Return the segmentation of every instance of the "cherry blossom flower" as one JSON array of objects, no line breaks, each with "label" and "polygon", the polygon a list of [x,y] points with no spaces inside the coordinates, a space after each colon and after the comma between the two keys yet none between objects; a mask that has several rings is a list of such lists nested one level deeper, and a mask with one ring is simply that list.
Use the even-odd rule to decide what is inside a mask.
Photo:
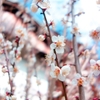
[{"label": "cherry blossom flower", "polygon": [[48,65],[48,66],[52,64],[50,63],[55,63],[56,56],[52,50],[50,53],[46,55],[46,61]]},{"label": "cherry blossom flower", "polygon": [[12,97],[12,100],[17,100],[16,97],[17,96],[12,95],[11,99]]},{"label": "cherry blossom flower", "polygon": [[39,35],[38,38],[40,41],[44,41],[45,39],[45,35]]},{"label": "cherry blossom flower", "polygon": [[50,4],[49,0],[40,0],[42,1],[38,2],[38,4],[42,9],[46,9],[50,8]]},{"label": "cherry blossom flower", "polygon": [[18,36],[23,39],[26,40],[27,38],[27,32],[25,28],[21,26],[17,27],[16,26],[15,32],[17,35]]},{"label": "cherry blossom flower", "polygon": [[12,49],[12,42],[11,42],[7,40],[4,44],[3,46],[7,49]]},{"label": "cherry blossom flower", "polygon": [[52,39],[53,42],[50,46],[51,49],[55,49],[57,53],[64,53],[64,49],[65,43],[64,44],[65,39],[64,36],[58,36],[60,35],[56,36],[53,36]]},{"label": "cherry blossom flower", "polygon": [[78,25],[76,24],[74,24],[72,29],[71,33],[76,35],[80,35]]},{"label": "cherry blossom flower", "polygon": [[83,77],[78,73],[77,73],[72,81],[72,84],[75,85],[82,86],[86,86],[87,84],[87,83],[84,78],[85,77]]},{"label": "cherry blossom flower", "polygon": [[60,80],[61,81],[65,81],[66,77],[69,73],[70,72],[70,68],[69,65],[63,66],[62,68],[58,68],[60,67],[53,65],[55,64],[51,64],[51,70],[50,74],[52,78],[55,78]]},{"label": "cherry blossom flower", "polygon": [[91,31],[90,33],[90,37],[92,37],[92,39],[96,40],[100,40],[100,27],[97,27],[97,29]]},{"label": "cherry blossom flower", "polygon": [[49,25],[50,26],[52,26],[53,30],[55,28],[55,24],[54,20],[52,20]]},{"label": "cherry blossom flower", "polygon": [[100,0],[96,0],[96,2],[99,6],[100,4]]},{"label": "cherry blossom flower", "polygon": [[[38,10],[38,8],[41,7],[42,9],[46,9],[50,8],[50,4],[48,0],[36,0],[32,2],[31,7],[32,12],[37,12]],[[39,6],[39,7],[38,7],[38,6]]]},{"label": "cherry blossom flower", "polygon": [[6,67],[2,67],[2,72],[5,73],[8,71]]},{"label": "cherry blossom flower", "polygon": [[90,57],[91,52],[87,49],[85,50],[80,53],[80,57],[85,58],[85,59]]},{"label": "cherry blossom flower", "polygon": [[31,6],[31,11],[33,12],[37,12],[38,8],[38,6],[34,3],[32,3]]},{"label": "cherry blossom flower", "polygon": [[95,61],[94,59],[91,59],[90,62],[92,70],[94,75],[97,76],[100,74],[100,60]]}]

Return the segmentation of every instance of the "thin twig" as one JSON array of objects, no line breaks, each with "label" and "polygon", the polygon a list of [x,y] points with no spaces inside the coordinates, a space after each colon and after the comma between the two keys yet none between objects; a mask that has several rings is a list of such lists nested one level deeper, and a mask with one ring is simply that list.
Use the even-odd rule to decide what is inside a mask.
[{"label": "thin twig", "polygon": [[[48,31],[50,39],[51,44],[52,43],[51,34],[50,30],[47,19],[45,14],[45,10],[42,9],[43,13],[42,13],[44,17],[44,21],[45,20]],[[64,82],[62,82],[62,84],[64,92],[65,100],[69,100],[67,99],[66,90],[64,84]],[[60,67],[59,64],[56,51],[55,50],[54,48],[54,52],[56,55],[56,63],[58,67]]]},{"label": "thin twig", "polygon": [[7,54],[7,50],[6,52],[5,46],[3,46],[4,54],[6,62],[7,71],[9,80],[10,88],[10,97],[12,94],[12,86],[11,82],[13,82],[11,80],[9,68],[9,60]]}]

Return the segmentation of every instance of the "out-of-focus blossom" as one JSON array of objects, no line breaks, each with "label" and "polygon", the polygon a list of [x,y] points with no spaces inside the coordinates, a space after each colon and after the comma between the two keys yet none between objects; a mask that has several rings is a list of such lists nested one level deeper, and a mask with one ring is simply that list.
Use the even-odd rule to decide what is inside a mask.
[{"label": "out-of-focus blossom", "polygon": [[65,39],[64,36],[58,36],[60,35],[56,36],[53,36],[52,38],[52,42],[53,42],[50,46],[51,49],[55,49],[57,53],[64,53],[64,49],[65,43],[64,44]]},{"label": "out-of-focus blossom", "polygon": [[37,86],[41,85],[41,81],[38,79],[36,79],[36,82]]},{"label": "out-of-focus blossom", "polygon": [[76,24],[74,24],[72,29],[71,33],[76,35],[80,35],[78,25]]},{"label": "out-of-focus blossom", "polygon": [[17,73],[18,72],[18,68],[16,67],[14,67],[13,70],[14,73]]},{"label": "out-of-focus blossom", "polygon": [[51,25],[54,30],[55,27],[55,22],[53,21],[51,21],[49,25],[50,27]]},{"label": "out-of-focus blossom", "polygon": [[40,0],[42,1],[38,2],[38,4],[42,9],[46,9],[50,8],[50,2],[47,0]]},{"label": "out-of-focus blossom", "polygon": [[12,98],[12,100],[17,100],[15,96],[14,95],[10,98]]},{"label": "out-of-focus blossom", "polygon": [[100,74],[100,60],[95,61],[94,59],[91,59],[90,62],[92,70],[94,75],[97,76]]},{"label": "out-of-focus blossom", "polygon": [[39,35],[38,38],[40,41],[44,41],[45,39],[45,35]]},{"label": "out-of-focus blossom", "polygon": [[70,72],[70,68],[69,65],[63,66],[62,68],[58,68],[60,67],[53,65],[55,64],[51,64],[51,73],[50,74],[52,78],[56,78],[60,80],[61,81],[65,81],[66,77],[69,73]]},{"label": "out-of-focus blossom", "polygon": [[12,42],[11,42],[7,40],[4,44],[4,47],[7,49],[12,49]]},{"label": "out-of-focus blossom", "polygon": [[18,48],[14,47],[9,53],[9,57],[11,62],[14,63],[16,61],[20,61],[21,59],[21,48],[19,46]]},{"label": "out-of-focus blossom", "polygon": [[96,2],[99,6],[100,3],[100,0],[96,0]]},{"label": "out-of-focus blossom", "polygon": [[90,72],[86,79],[89,84],[93,84],[95,81],[95,77],[94,79],[93,74],[94,73]]},{"label": "out-of-focus blossom", "polygon": [[62,96],[62,91],[54,91],[53,93],[53,97],[56,98],[60,96],[61,94]]},{"label": "out-of-focus blossom", "polygon": [[52,50],[49,55],[48,53],[46,56],[46,61],[48,65],[48,66],[52,64],[50,63],[55,63],[56,56]]},{"label": "out-of-focus blossom", "polygon": [[90,33],[90,37],[91,37],[95,40],[100,40],[100,28],[99,26],[96,30],[92,30]]},{"label": "out-of-focus blossom", "polygon": [[87,84],[87,83],[83,77],[78,73],[77,73],[72,81],[72,84],[75,85],[82,86],[86,86]]},{"label": "out-of-focus blossom", "polygon": [[2,33],[0,33],[0,44],[4,42],[4,39]]},{"label": "out-of-focus blossom", "polygon": [[31,11],[33,12],[37,12],[38,8],[38,6],[34,3],[32,3],[31,6]]},{"label": "out-of-focus blossom", "polygon": [[[36,0],[32,2],[31,7],[32,12],[37,12],[38,10],[38,8],[41,7],[42,9],[46,9],[50,8],[50,4],[49,1],[43,0]],[[38,6],[39,6],[39,7],[38,7]]]},{"label": "out-of-focus blossom", "polygon": [[16,35],[20,37],[21,38],[26,40],[27,38],[27,33],[26,28],[25,28],[21,26],[17,27],[16,27],[15,31]]},{"label": "out-of-focus blossom", "polygon": [[5,73],[8,71],[6,67],[2,67],[2,72]]},{"label": "out-of-focus blossom", "polygon": [[86,51],[82,51],[80,54],[81,57],[85,58],[89,58],[90,56],[90,51],[88,50],[84,50]]}]

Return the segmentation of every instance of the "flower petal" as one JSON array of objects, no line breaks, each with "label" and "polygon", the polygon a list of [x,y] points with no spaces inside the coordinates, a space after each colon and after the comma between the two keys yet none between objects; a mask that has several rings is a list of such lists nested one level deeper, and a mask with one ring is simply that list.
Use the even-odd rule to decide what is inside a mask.
[{"label": "flower petal", "polygon": [[52,40],[53,42],[57,42],[58,41],[58,37],[56,36],[52,36]]},{"label": "flower petal", "polygon": [[55,66],[56,67],[54,63],[52,63],[51,66],[51,70],[55,70]]},{"label": "flower petal", "polygon": [[54,73],[54,71],[53,73],[51,70],[50,75],[52,78],[56,78],[56,77]]},{"label": "flower petal", "polygon": [[56,50],[57,53],[64,53],[64,48],[62,47],[57,47]]},{"label": "flower petal", "polygon": [[72,82],[73,85],[77,85],[77,80],[75,79],[73,79]]},{"label": "flower petal", "polygon": [[58,79],[61,81],[65,81],[66,78],[60,74],[59,73]]},{"label": "flower petal", "polygon": [[51,49],[55,49],[56,48],[56,44],[54,43],[53,42],[50,46]]},{"label": "flower petal", "polygon": [[77,79],[81,78],[81,76],[78,72],[75,76],[76,80]]},{"label": "flower petal", "polygon": [[90,62],[91,65],[95,65],[96,63],[97,62],[93,59],[91,59]]},{"label": "flower petal", "polygon": [[65,76],[66,77],[69,73],[71,69],[70,69],[69,65],[65,65],[67,66],[63,66],[61,69],[61,75]]},{"label": "flower petal", "polygon": [[100,71],[98,70],[94,70],[93,73],[96,77],[97,76],[100,74]]},{"label": "flower petal", "polygon": [[96,63],[99,65],[100,65],[100,61],[99,59]]},{"label": "flower petal", "polygon": [[58,34],[58,39],[63,42],[64,42],[65,38],[64,36],[59,36]]}]

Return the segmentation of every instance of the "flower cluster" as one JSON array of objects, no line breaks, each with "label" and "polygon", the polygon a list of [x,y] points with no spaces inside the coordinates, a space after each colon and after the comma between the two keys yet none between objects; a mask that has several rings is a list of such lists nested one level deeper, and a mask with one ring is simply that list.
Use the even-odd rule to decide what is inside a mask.
[{"label": "flower cluster", "polygon": [[53,65],[55,64],[51,64],[51,70],[50,74],[52,78],[55,78],[60,80],[61,81],[65,81],[66,80],[66,76],[70,73],[70,69],[71,70],[69,65],[66,65],[61,68],[58,68],[60,67]]}]

